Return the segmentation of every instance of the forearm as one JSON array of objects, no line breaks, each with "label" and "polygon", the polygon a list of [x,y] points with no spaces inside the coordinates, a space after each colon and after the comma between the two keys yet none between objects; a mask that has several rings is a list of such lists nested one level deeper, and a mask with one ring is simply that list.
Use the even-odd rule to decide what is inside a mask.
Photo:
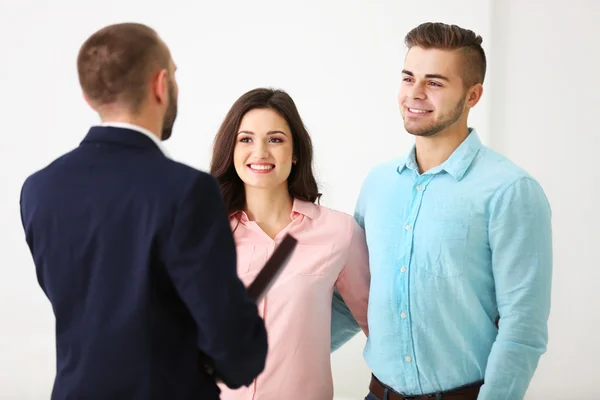
[{"label": "forearm", "polygon": [[332,304],[331,335],[331,353],[338,349],[354,337],[361,329],[359,325],[352,315],[352,314],[337,290],[335,290],[333,295]]},{"label": "forearm", "polygon": [[515,316],[507,318],[503,317],[500,322],[500,330],[489,357],[483,385],[478,400],[519,400],[523,399],[543,353],[545,352],[547,343],[547,323],[541,319],[534,323],[530,320],[526,321],[524,317]]},{"label": "forearm", "polygon": [[[504,256],[516,269],[511,273],[496,273],[497,285],[497,295],[500,314],[499,331],[488,360],[485,376],[485,382],[480,395],[479,400],[519,400],[523,399],[542,355],[546,351],[548,340],[548,329],[547,322],[550,310],[551,272],[549,251],[544,255],[534,252],[516,251],[513,256]],[[527,271],[517,275],[516,270]],[[503,267],[502,271],[509,271],[509,267]]]}]

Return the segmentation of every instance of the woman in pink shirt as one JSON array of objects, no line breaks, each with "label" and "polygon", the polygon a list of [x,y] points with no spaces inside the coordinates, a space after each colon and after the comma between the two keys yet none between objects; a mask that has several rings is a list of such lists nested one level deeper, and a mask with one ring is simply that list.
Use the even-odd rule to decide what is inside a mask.
[{"label": "woman in pink shirt", "polygon": [[223,400],[330,400],[334,397],[330,361],[330,346],[332,299],[334,288],[338,290],[365,334],[367,334],[367,308],[370,277],[368,265],[368,255],[364,232],[350,215],[315,204],[320,196],[312,168],[313,156],[312,142],[293,101],[287,93],[278,90],[256,89],[243,95],[235,102],[225,118],[215,139],[211,172],[219,181],[237,246],[238,274],[246,286],[253,280],[282,238],[290,232],[299,242],[289,263],[258,307],[268,332],[269,350],[264,371],[250,386],[232,390],[221,384]]}]

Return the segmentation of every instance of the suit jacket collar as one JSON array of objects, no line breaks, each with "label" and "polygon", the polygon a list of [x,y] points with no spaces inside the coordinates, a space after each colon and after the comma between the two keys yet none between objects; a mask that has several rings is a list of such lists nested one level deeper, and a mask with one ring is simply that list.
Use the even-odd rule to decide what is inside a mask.
[{"label": "suit jacket collar", "polygon": [[101,125],[92,126],[81,143],[109,143],[113,144],[140,148],[155,149],[161,152],[167,157],[170,156],[158,138],[143,128],[134,125],[121,123],[106,123]]}]

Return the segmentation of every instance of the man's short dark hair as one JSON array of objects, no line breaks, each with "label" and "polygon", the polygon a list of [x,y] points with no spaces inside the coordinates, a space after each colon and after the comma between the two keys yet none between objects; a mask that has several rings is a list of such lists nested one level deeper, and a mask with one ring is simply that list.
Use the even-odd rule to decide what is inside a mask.
[{"label": "man's short dark hair", "polygon": [[147,81],[153,71],[164,68],[169,68],[170,55],[167,48],[162,42],[155,31],[149,27],[139,23],[123,23],[107,26],[96,32],[86,40],[80,49],[77,60],[78,75],[81,87],[88,100],[95,107],[116,103],[129,107],[131,112],[137,112],[147,93]]}]

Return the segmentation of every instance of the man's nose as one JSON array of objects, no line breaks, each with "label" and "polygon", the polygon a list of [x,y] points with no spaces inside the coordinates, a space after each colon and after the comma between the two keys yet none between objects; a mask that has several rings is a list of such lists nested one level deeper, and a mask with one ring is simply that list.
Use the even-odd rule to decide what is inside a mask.
[{"label": "man's nose", "polygon": [[425,97],[425,92],[423,86],[420,84],[413,84],[408,90],[407,94],[409,98],[414,99],[424,99]]}]

